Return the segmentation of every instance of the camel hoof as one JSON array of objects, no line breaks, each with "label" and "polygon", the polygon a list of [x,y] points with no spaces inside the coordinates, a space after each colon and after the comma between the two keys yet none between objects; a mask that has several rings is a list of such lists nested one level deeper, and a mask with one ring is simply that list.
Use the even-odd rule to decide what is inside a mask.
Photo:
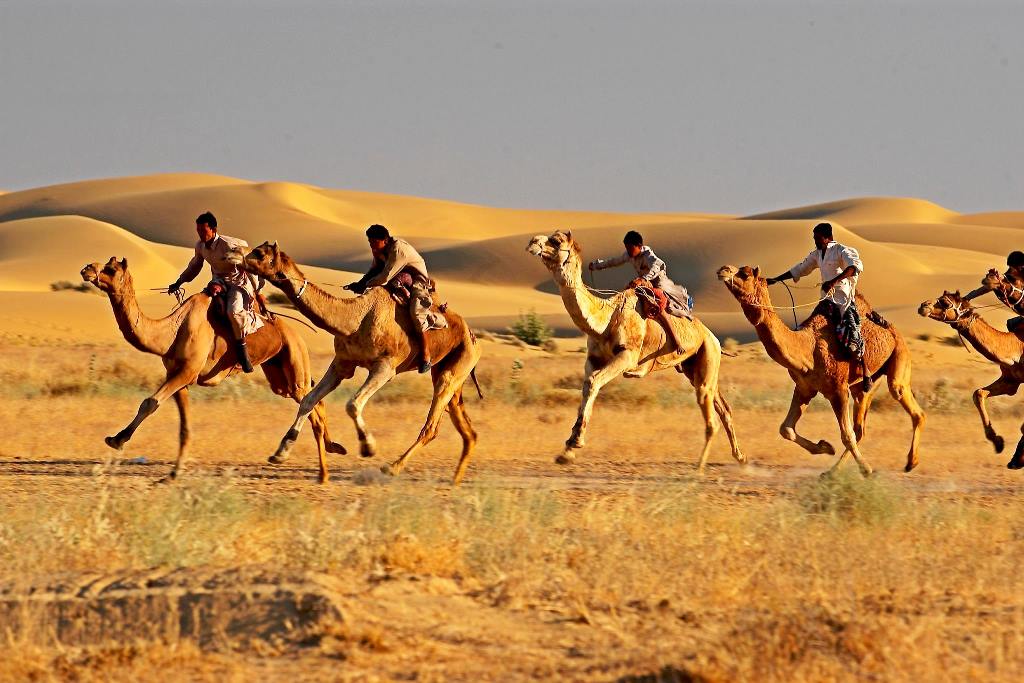
[{"label": "camel hoof", "polygon": [[347,449],[341,444],[333,441],[329,441],[325,443],[327,453],[343,455],[347,455]]},{"label": "camel hoof", "polygon": [[329,475],[326,473],[321,473],[318,477],[318,483],[321,484],[327,484],[329,481]]},{"label": "camel hoof", "polygon": [[869,468],[867,469],[861,469],[861,475],[866,479],[870,479],[875,477],[876,475],[875,471]]},{"label": "camel hoof", "polygon": [[826,454],[834,456],[836,452],[833,446],[828,442],[824,440],[820,440],[817,444],[817,454]]},{"label": "camel hoof", "polygon": [[1019,460],[1012,460],[1006,464],[1006,468],[1013,470],[1018,470],[1024,468],[1024,459]]},{"label": "camel hoof", "polygon": [[1002,436],[993,436],[992,441],[996,454],[1002,453],[1005,447],[1005,442]]},{"label": "camel hoof", "polygon": [[576,459],[574,455],[569,452],[565,452],[556,457],[555,462],[556,464],[565,465],[573,464]]},{"label": "camel hoof", "polygon": [[565,442],[566,449],[582,449],[585,445],[585,440],[581,437],[572,437]]},{"label": "camel hoof", "polygon": [[274,454],[268,458],[268,463],[276,465],[282,464],[288,460],[288,454]]},{"label": "camel hoof", "polygon": [[382,473],[393,477],[398,475],[400,471],[400,468],[396,468],[394,464],[387,464],[381,466],[380,470]]},{"label": "camel hoof", "polygon": [[368,442],[364,442],[360,444],[360,456],[364,458],[370,458],[376,456],[376,448],[372,443]]},{"label": "camel hoof", "polygon": [[912,471],[917,467],[919,463],[915,460],[916,461],[909,462],[905,465],[904,472],[908,473]]},{"label": "camel hoof", "polygon": [[107,446],[115,450],[119,451],[123,450],[124,443],[119,441],[115,437],[109,436],[105,437],[104,441]]}]

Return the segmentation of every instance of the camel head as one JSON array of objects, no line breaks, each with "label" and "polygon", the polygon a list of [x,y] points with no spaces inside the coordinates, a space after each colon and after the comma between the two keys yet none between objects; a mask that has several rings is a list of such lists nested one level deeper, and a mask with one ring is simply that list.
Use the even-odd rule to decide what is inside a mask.
[{"label": "camel head", "polygon": [[760,276],[760,270],[758,266],[744,266],[738,267],[730,265],[724,265],[717,272],[718,278],[741,303],[756,303],[769,300],[766,280]]},{"label": "camel head", "polygon": [[551,273],[567,282],[571,281],[579,277],[581,272],[581,258],[582,248],[573,238],[570,231],[563,231],[559,230],[549,236],[538,235],[531,239],[526,249],[531,254],[538,257]]},{"label": "camel head", "polygon": [[992,267],[987,273],[981,282],[982,285],[990,290],[996,290],[1000,288],[1004,280],[1003,275],[996,269]]},{"label": "camel head", "polygon": [[84,281],[92,283],[105,293],[114,293],[122,290],[130,284],[127,259],[125,258],[118,261],[116,257],[111,257],[106,264],[95,263],[87,264],[80,272]]},{"label": "camel head", "polygon": [[265,242],[252,250],[241,260],[240,264],[245,271],[264,277],[272,282],[285,279],[284,268],[294,265],[291,260],[279,247],[275,240],[274,242]]},{"label": "camel head", "polygon": [[922,302],[918,310],[919,315],[941,322],[949,324],[963,320],[970,317],[973,311],[971,304],[963,298],[959,291],[952,292],[945,291],[938,299]]}]

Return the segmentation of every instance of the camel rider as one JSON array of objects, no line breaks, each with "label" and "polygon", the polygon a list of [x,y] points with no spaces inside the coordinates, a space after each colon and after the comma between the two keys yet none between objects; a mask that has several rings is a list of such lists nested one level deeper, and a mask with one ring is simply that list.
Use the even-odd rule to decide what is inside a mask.
[{"label": "camel rider", "polygon": [[823,279],[821,284],[822,302],[827,308],[827,314],[836,326],[836,332],[842,348],[861,364],[864,380],[865,389],[871,385],[864,358],[864,344],[861,334],[861,322],[855,301],[857,284],[863,269],[863,264],[856,249],[834,241],[832,224],[819,222],[812,230],[815,247],[805,259],[777,277],[766,279],[769,285],[791,279],[795,282],[818,269]]},{"label": "camel rider", "polygon": [[370,287],[384,287],[401,303],[408,303],[410,314],[414,321],[420,349],[419,373],[427,373],[432,365],[426,333],[431,330],[444,328],[448,325],[443,316],[430,311],[432,303],[431,284],[423,257],[406,241],[392,236],[384,225],[373,224],[365,231],[373,257],[371,268],[359,281],[347,285],[343,288],[361,295]]},{"label": "camel rider", "polygon": [[650,291],[657,303],[656,311],[654,306],[648,309],[650,317],[656,318],[665,330],[675,352],[681,351],[683,347],[671,322],[669,316],[692,318],[691,311],[692,301],[685,288],[673,282],[668,276],[665,262],[658,257],[649,246],[645,246],[643,238],[639,232],[630,230],[624,237],[623,242],[625,249],[623,254],[607,259],[594,259],[588,266],[591,271],[621,266],[628,262],[632,265],[638,277],[630,284]]},{"label": "camel rider", "polygon": [[168,286],[168,293],[173,294],[185,283],[193,281],[201,272],[204,261],[210,265],[213,277],[209,288],[214,294],[219,290],[226,292],[226,308],[234,336],[236,354],[241,367],[246,374],[254,371],[248,355],[245,337],[250,316],[248,312],[257,293],[262,286],[262,279],[245,271],[237,264],[228,259],[228,254],[234,249],[248,250],[248,244],[243,240],[218,234],[216,217],[211,213],[205,212],[196,218],[196,231],[199,239],[195,246],[194,256],[176,281]]},{"label": "camel rider", "polygon": [[[1024,252],[1018,251],[1013,251],[1008,256],[1006,261],[1007,269],[1003,277],[1016,286],[1024,279]],[[1007,320],[1006,325],[1008,331],[1017,333],[1024,322],[1024,316],[1018,315]],[[969,301],[992,290],[984,285],[962,296]],[[1018,313],[1024,312],[1010,302],[1004,302]]]}]

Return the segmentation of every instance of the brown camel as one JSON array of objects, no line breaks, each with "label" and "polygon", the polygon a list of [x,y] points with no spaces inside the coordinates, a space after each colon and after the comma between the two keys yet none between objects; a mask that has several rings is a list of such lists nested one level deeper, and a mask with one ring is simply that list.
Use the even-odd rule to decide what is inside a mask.
[{"label": "brown camel", "polygon": [[[364,295],[352,298],[334,297],[307,280],[293,260],[274,243],[267,242],[254,249],[244,258],[243,267],[250,272],[261,275],[280,289],[306,317],[335,336],[335,356],[324,376],[301,404],[295,421],[280,443],[277,454],[284,456],[296,439],[306,414],[345,380],[353,377],[356,367],[368,368],[369,376],[346,405],[347,414],[353,419],[359,437],[361,456],[370,457],[376,453],[375,441],[367,428],[362,415],[365,405],[373,395],[397,374],[418,369],[418,349],[406,306],[399,307],[384,288],[372,288]],[[456,486],[461,482],[477,439],[465,409],[462,395],[465,382],[473,373],[481,354],[480,347],[466,322],[456,313],[444,311],[448,327],[427,333],[432,360],[433,398],[425,423],[413,444],[394,462],[381,468],[386,474],[397,475],[415,452],[435,438],[443,414],[446,410],[463,441],[463,450],[452,481]]]},{"label": "brown camel", "polygon": [[588,352],[578,417],[563,452],[555,461],[562,465],[575,460],[574,451],[584,447],[585,435],[596,399],[602,387],[617,376],[642,377],[652,372],[673,367],[685,374],[696,390],[696,398],[705,422],[705,442],[697,466],[698,472],[704,471],[712,440],[719,427],[715,414],[717,412],[725,426],[734,458],[741,463],[747,462],[738,445],[732,421],[731,408],[720,393],[718,384],[721,359],[721,347],[716,337],[698,319],[673,318],[682,351],[673,352],[664,330],[657,321],[644,318],[637,310],[637,292],[631,288],[609,299],[598,297],[586,288],[581,277],[581,248],[568,232],[557,231],[550,236],[538,235],[530,241],[526,251],[540,258],[558,286],[567,311],[577,327],[587,335]]},{"label": "brown camel", "polygon": [[[215,386],[227,377],[240,371],[233,350],[230,325],[211,309],[212,298],[204,293],[191,296],[171,314],[161,319],[148,318],[140,309],[126,259],[111,258],[104,266],[98,263],[86,265],[81,272],[83,280],[92,283],[108,295],[119,328],[127,341],[138,350],[160,356],[166,370],[166,378],[156,392],[142,402],[136,417],[120,432],[105,439],[107,445],[120,451],[144,420],[155,412],[167,398],[174,396],[180,415],[179,451],[177,460],[169,476],[175,479],[183,470],[183,463],[190,440],[188,386]],[[308,350],[303,339],[280,319],[266,321],[262,328],[248,338],[249,352],[254,365],[259,363],[274,393],[300,402],[309,392],[312,385]],[[324,406],[318,404],[309,416],[318,450],[321,482],[328,480],[325,452],[344,454],[346,449],[329,438]],[[271,458],[272,464],[282,462]]]},{"label": "brown camel", "polygon": [[[817,311],[796,331],[790,329],[774,311],[765,280],[757,267],[727,265],[719,269],[718,277],[739,302],[746,317],[754,327],[769,356],[788,370],[795,386],[790,409],[780,428],[782,438],[795,442],[811,453],[835,454],[833,447],[826,441],[812,442],[797,433],[796,426],[810,400],[820,392],[829,402],[838,421],[845,450],[827,474],[835,471],[849,454],[853,455],[865,477],[873,471],[861,454],[858,445],[865,433],[866,416],[877,384],[866,392],[861,381],[859,363],[844,359],[839,351],[831,323]],[[916,401],[911,388],[911,361],[906,343],[894,327],[878,325],[866,317],[870,307],[859,294],[856,303],[861,314],[866,366],[873,379],[886,375],[890,393],[911,417],[913,433],[905,469],[908,473],[917,466],[920,437],[926,416]],[[851,394],[853,401],[853,414],[851,419]]]},{"label": "brown camel", "polygon": [[[1004,439],[995,432],[986,407],[986,400],[992,396],[1015,395],[1024,379],[1024,342],[1016,334],[999,330],[993,327],[978,314],[969,302],[962,297],[959,291],[951,292],[945,291],[936,299],[923,302],[918,310],[920,315],[948,324],[984,357],[999,366],[1000,377],[987,386],[977,389],[973,394],[973,399],[981,418],[986,438],[992,443],[997,454],[1004,451]],[[1007,467],[1011,469],[1024,468],[1024,425],[1021,425],[1022,437]]]}]

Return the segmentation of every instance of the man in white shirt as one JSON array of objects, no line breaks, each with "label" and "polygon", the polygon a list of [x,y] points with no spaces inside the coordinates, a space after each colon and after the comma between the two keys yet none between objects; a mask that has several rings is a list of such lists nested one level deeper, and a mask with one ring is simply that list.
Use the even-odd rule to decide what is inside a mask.
[{"label": "man in white shirt", "polygon": [[800,262],[787,271],[773,278],[766,279],[769,285],[791,279],[796,282],[816,269],[820,271],[822,279],[821,288],[823,302],[830,308],[829,314],[835,326],[841,347],[861,363],[865,389],[869,388],[871,383],[864,361],[864,343],[861,335],[860,320],[855,301],[859,276],[863,271],[863,264],[856,249],[834,241],[832,225],[828,223],[820,223],[812,229],[815,248]]},{"label": "man in white shirt", "polygon": [[194,256],[176,281],[168,286],[168,292],[173,294],[185,283],[193,281],[201,272],[204,262],[210,264],[213,277],[212,289],[226,289],[226,306],[228,315],[235,337],[237,358],[244,372],[249,373],[254,371],[248,356],[245,338],[247,326],[252,327],[250,310],[253,300],[263,283],[255,276],[243,270],[237,260],[228,259],[232,251],[248,251],[248,244],[243,240],[217,234],[217,218],[209,211],[196,218],[196,230],[199,240],[196,244]]}]

